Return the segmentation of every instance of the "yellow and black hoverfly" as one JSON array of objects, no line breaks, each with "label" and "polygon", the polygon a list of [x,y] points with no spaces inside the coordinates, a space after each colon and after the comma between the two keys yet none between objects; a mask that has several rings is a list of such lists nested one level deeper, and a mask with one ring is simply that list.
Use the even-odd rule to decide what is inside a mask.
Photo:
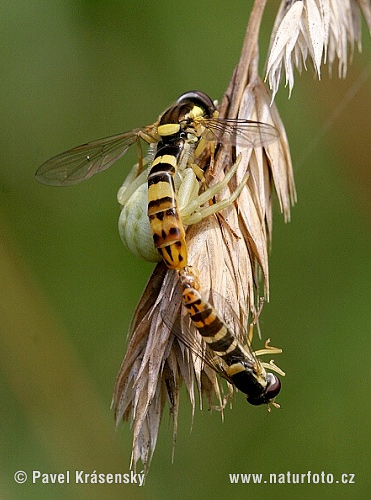
[{"label": "yellow and black hoverfly", "polygon": [[154,244],[168,268],[179,271],[187,266],[187,249],[183,224],[178,210],[177,195],[174,183],[174,176],[177,171],[192,166],[209,142],[236,145],[247,148],[260,147],[276,140],[279,132],[271,125],[242,119],[219,119],[215,104],[205,93],[198,91],[190,91],[180,96],[174,105],[165,111],[156,122],[151,125],[87,143],[64,152],[46,161],[36,172],[36,179],[41,183],[53,186],[67,186],[79,183],[108,168],[121,158],[133,143],[138,144],[139,165],[142,161],[141,140],[149,144],[155,144],[156,148],[148,177],[148,213]]},{"label": "yellow and black hoverfly", "polygon": [[[273,354],[282,353],[281,349],[269,346],[267,341],[263,350],[254,352],[251,346],[252,336],[252,328],[246,344],[239,341],[234,332],[223,320],[216,309],[208,302],[204,300],[198,289],[198,279],[192,274],[186,271],[180,271],[180,282],[182,290],[182,301],[190,317],[192,323],[199,333],[206,345],[206,350],[202,348],[198,342],[192,342],[174,328],[170,327],[178,339],[188,347],[191,351],[231,384],[246,395],[247,401],[252,405],[272,404],[276,407],[280,407],[274,400],[281,388],[281,382],[275,374],[266,371],[265,368],[269,368],[284,376],[284,372],[272,362],[268,363],[261,362],[257,356],[265,354]],[[239,328],[243,329],[242,325],[237,321]]]}]

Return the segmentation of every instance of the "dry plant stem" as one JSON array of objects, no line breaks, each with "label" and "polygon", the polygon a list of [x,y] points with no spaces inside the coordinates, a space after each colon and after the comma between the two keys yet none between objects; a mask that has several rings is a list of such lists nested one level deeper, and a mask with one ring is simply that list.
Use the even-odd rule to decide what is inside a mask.
[{"label": "dry plant stem", "polygon": [[[247,82],[257,78],[257,65],[254,65],[253,73],[250,66],[253,59],[258,57],[258,40],[261,22],[266,4],[266,0],[255,0],[250,16],[239,62],[235,70],[225,95],[228,99],[229,108],[228,113],[228,118],[236,118],[242,98]],[[221,116],[225,116],[225,109],[226,103],[224,99],[220,111]]]},{"label": "dry plant stem", "polygon": [[[266,4],[266,0],[255,0],[251,12],[245,35],[240,58],[224,96],[220,108],[220,116],[234,119],[238,117],[243,99],[248,88],[253,95],[255,86],[257,86],[259,81],[258,70],[258,63],[259,57],[258,44],[260,28],[263,15]],[[262,243],[263,252],[256,251],[256,248],[249,248],[249,253],[251,260],[251,282],[255,280],[255,287],[258,287],[258,280],[256,264],[259,263],[264,275],[264,287],[268,298],[269,291],[267,257],[266,252],[267,241],[269,238],[269,230],[267,235],[262,235],[261,239]],[[236,157],[235,149],[230,146],[224,146],[217,151],[215,164],[213,170],[213,175],[218,179],[224,175],[225,169],[229,169],[231,164],[231,160],[234,161]],[[255,314],[253,286],[245,286],[243,295],[252,313]],[[252,238],[244,238],[247,247],[254,243]],[[251,152],[244,153],[246,159],[245,164],[248,164]],[[206,178],[211,185],[214,182],[207,172]],[[234,241],[228,243],[225,241],[227,247],[232,247],[233,253]],[[240,225],[239,221],[235,220],[236,226]]]},{"label": "dry plant stem", "polygon": [[[266,0],[256,0],[251,12],[241,56],[221,105],[220,116],[265,122],[276,126],[281,135],[276,144],[242,151],[236,177],[215,198],[216,202],[229,196],[249,169],[250,176],[238,199],[222,211],[222,217],[210,216],[187,229],[188,263],[198,270],[203,299],[210,301],[242,342],[246,341],[241,322],[245,324],[250,311],[254,318],[256,311],[254,300],[259,284],[259,268],[263,276],[266,295],[268,291],[268,243],[271,231],[271,199],[274,184],[283,211],[288,210],[292,177],[291,162],[287,165],[283,152],[288,151],[283,130],[275,109],[269,106],[270,99],[258,74],[258,36]],[[152,275],[138,305],[130,330],[130,340],[126,355],[117,377],[113,399],[116,422],[131,419],[133,424],[132,466],[141,460],[145,467],[150,461],[155,447],[162,414],[167,400],[174,425],[173,443],[176,439],[181,382],[185,384],[194,414],[197,399],[195,385],[200,395],[200,406],[202,406],[202,396],[206,396],[210,408],[215,407],[215,398],[221,410],[228,398],[219,386],[216,372],[191,352],[187,345],[198,345],[202,351],[203,342],[198,332],[191,326],[189,316],[182,311],[180,289],[177,274],[160,263]],[[205,178],[210,185],[220,181],[233,164],[237,154],[233,146],[222,146],[216,151],[214,168],[206,169]],[[179,332],[185,343],[172,335],[173,330]],[[210,165],[210,157],[206,153],[203,165]],[[230,388],[228,396],[234,391]]]},{"label": "dry plant stem", "polygon": [[[238,114],[247,83],[258,79],[257,66],[258,68],[258,42],[261,23],[266,4],[266,0],[255,0],[251,12],[245,35],[242,49],[240,59],[234,71],[230,82],[222,100],[219,112],[221,117],[236,118]],[[216,177],[225,164],[229,162],[232,155],[231,148],[223,147],[216,157],[217,160],[214,169]]]}]

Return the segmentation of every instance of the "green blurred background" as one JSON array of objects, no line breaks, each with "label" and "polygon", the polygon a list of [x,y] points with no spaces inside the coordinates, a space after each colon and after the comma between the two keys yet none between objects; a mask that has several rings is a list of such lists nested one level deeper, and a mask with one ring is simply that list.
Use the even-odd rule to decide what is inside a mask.
[{"label": "green blurred background", "polygon": [[[16,484],[12,477],[17,470],[55,473],[70,470],[128,473],[132,435],[127,424],[115,431],[110,402],[114,380],[126,348],[126,336],[131,316],[153,266],[135,259],[122,247],[117,230],[118,207],[115,193],[135,159],[135,151],[109,171],[75,187],[63,189],[44,187],[32,178],[37,167],[49,157],[78,144],[152,122],[165,107],[186,90],[202,89],[214,98],[221,98],[239,57],[251,2],[240,0],[232,2],[157,2],[27,0],[0,3],[1,107],[0,236],[0,364],[0,497],[5,499],[42,498],[204,498],[273,496],[277,498],[366,498],[370,490],[370,349],[371,345],[370,182],[370,44],[364,28],[363,55],[356,53],[346,80],[330,79],[324,67],[322,83],[312,77],[312,70],[297,78],[290,101],[284,88],[276,98],[290,142],[299,199],[286,226],[276,206],[270,267],[271,302],[264,307],[261,323],[264,333],[285,350],[278,363],[287,373],[279,400],[283,408],[268,415],[265,409],[247,406],[243,397],[235,397],[233,411],[227,409],[224,424],[217,412],[198,411],[190,433],[191,406],[183,393],[175,460],[171,465],[171,427],[166,413],[145,488],[123,485],[68,485]],[[355,485],[230,485],[228,473],[305,473],[309,470],[315,473],[355,473]],[[278,2],[268,2],[261,39],[263,61]]]}]

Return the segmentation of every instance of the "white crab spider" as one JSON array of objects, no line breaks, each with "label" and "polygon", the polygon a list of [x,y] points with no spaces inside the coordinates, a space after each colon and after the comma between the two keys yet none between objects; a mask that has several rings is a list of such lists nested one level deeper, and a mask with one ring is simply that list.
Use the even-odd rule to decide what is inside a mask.
[{"label": "white crab spider", "polygon": [[[152,234],[147,214],[148,196],[147,178],[150,166],[138,175],[139,167],[137,162],[128,175],[118,192],[117,198],[121,208],[118,225],[120,236],[125,246],[134,254],[140,258],[152,262],[161,261],[161,256],[154,246]],[[206,217],[222,210],[230,205],[240,194],[250,174],[246,173],[238,187],[229,197],[214,204],[203,206],[209,201],[227,185],[237,170],[241,157],[239,156],[233,166],[221,181],[199,194],[200,184],[195,172],[196,168],[187,168],[177,171],[175,178],[175,184],[178,200],[179,213],[185,226],[194,224]],[[146,159],[145,165],[151,160]]]}]

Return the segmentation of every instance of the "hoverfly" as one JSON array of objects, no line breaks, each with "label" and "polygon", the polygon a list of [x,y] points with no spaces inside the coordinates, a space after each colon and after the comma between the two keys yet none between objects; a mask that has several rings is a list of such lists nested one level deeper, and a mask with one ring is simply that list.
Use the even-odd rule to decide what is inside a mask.
[{"label": "hoverfly", "polygon": [[79,183],[108,168],[125,155],[129,147],[134,143],[138,145],[139,173],[142,163],[141,140],[157,146],[148,176],[148,213],[154,244],[168,268],[179,271],[187,266],[187,249],[184,229],[178,208],[177,194],[173,178],[177,172],[193,166],[209,142],[236,145],[247,148],[264,146],[277,139],[279,133],[272,125],[241,119],[220,119],[214,102],[207,95],[199,91],[190,91],[180,96],[174,105],[165,111],[156,122],[151,125],[87,143],[53,157],[40,166],[36,173],[36,179],[42,183],[54,186],[67,186]]},{"label": "hoverfly", "polygon": [[274,400],[281,388],[281,383],[278,377],[271,372],[267,372],[264,368],[269,368],[283,376],[286,375],[273,362],[267,363],[261,362],[257,357],[261,355],[282,353],[281,349],[269,346],[267,341],[263,350],[254,352],[251,346],[253,322],[250,326],[250,331],[246,345],[240,342],[230,327],[228,327],[214,307],[208,302],[204,300],[197,289],[198,281],[192,274],[182,271],[180,275],[180,282],[182,290],[182,301],[190,316],[192,323],[199,333],[206,345],[204,350],[198,342],[192,342],[183,335],[173,331],[178,338],[195,354],[220,375],[246,395],[247,401],[253,405],[272,404],[276,407],[280,407]]}]

